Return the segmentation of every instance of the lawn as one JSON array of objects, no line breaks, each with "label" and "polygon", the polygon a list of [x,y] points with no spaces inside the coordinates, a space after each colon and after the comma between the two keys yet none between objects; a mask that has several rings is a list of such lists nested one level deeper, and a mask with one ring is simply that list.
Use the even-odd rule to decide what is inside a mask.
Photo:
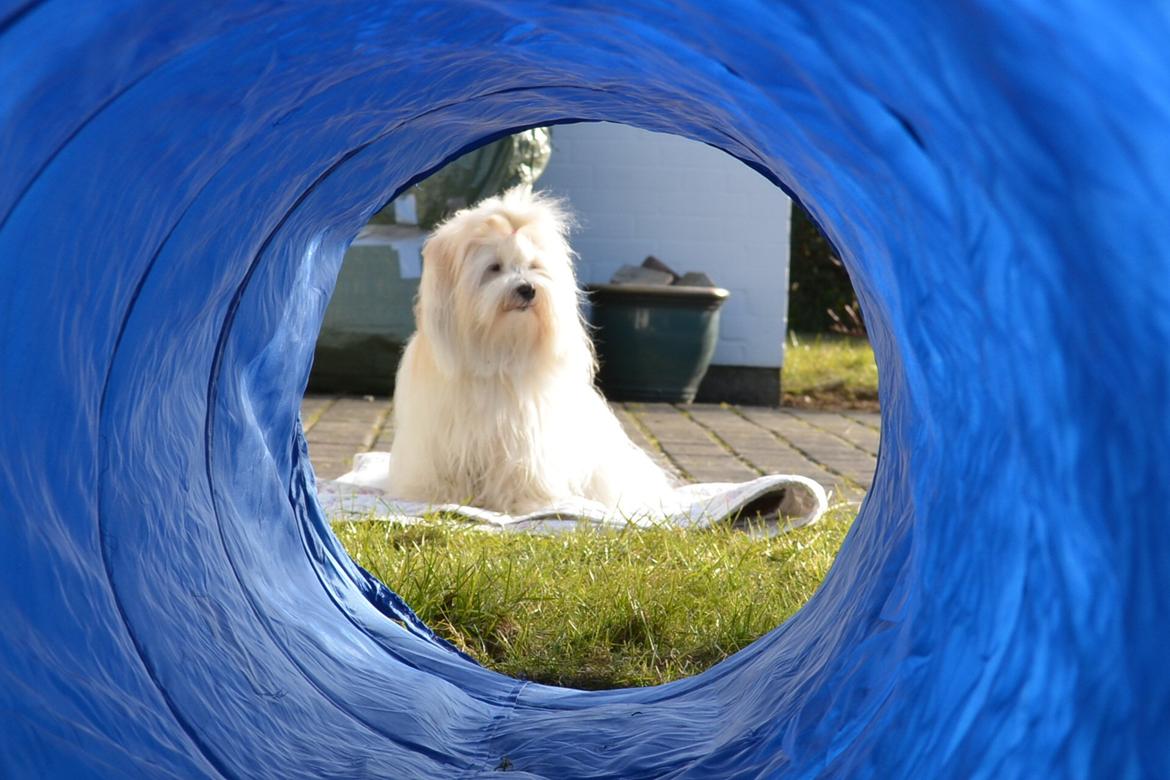
[{"label": "lawn", "polygon": [[878,411],[877,383],[877,369],[872,349],[867,340],[861,338],[822,334],[810,335],[790,334],[786,348],[781,382],[784,404],[803,407],[860,409]]},{"label": "lawn", "polygon": [[563,686],[595,689],[656,684],[692,675],[742,648],[792,615],[818,588],[854,517],[852,508],[833,509],[820,523],[772,538],[757,538],[725,528],[697,531],[669,529],[600,532],[588,529],[560,535],[498,534],[438,520],[418,527],[378,522],[336,524],[335,530],[355,560],[400,594],[435,631],[489,667],[512,676]]},{"label": "lawn", "polygon": [[[356,560],[403,597],[434,630],[485,665],[509,675],[551,684],[591,689],[652,685],[693,675],[744,647],[791,616],[814,593],[826,573],[854,517],[855,506],[833,508],[820,523],[773,538],[759,538],[724,527],[702,531],[669,529],[598,532],[590,529],[559,535],[496,534],[439,519],[417,527],[383,522],[337,523],[335,531]],[[872,351],[864,338],[792,335],[788,342],[782,380],[786,404],[810,407],[877,409],[877,373]]]}]

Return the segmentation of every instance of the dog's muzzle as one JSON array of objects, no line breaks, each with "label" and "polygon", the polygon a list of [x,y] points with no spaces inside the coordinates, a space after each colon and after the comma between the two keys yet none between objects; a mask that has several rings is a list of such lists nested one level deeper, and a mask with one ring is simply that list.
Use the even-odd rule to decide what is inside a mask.
[{"label": "dog's muzzle", "polygon": [[509,307],[522,310],[529,308],[532,304],[536,295],[536,287],[526,282],[517,286],[513,291],[513,300],[514,306]]}]

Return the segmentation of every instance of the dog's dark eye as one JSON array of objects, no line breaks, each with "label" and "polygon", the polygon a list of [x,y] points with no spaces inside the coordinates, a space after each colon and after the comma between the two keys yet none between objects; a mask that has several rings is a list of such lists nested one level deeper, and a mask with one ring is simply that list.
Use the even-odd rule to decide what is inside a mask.
[{"label": "dog's dark eye", "polygon": [[503,269],[500,263],[494,263],[489,266],[487,270],[493,273],[499,272]]}]

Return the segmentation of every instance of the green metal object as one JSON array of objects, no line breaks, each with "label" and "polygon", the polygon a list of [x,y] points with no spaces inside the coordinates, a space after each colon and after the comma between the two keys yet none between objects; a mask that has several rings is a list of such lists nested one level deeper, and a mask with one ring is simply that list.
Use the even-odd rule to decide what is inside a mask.
[{"label": "green metal object", "polygon": [[699,385],[709,366],[718,337],[720,308],[730,293],[720,288],[641,285],[593,285],[586,288],[591,304],[590,319],[595,329],[594,338],[599,360],[599,383],[606,396],[612,400],[633,400],[689,403],[693,401]]},{"label": "green metal object", "polygon": [[418,247],[427,233],[413,226],[379,226],[364,232],[347,250],[330,305],[327,309],[316,347],[309,385],[311,391],[390,395],[402,348],[414,329],[412,308],[418,285],[418,278],[404,278],[402,269],[418,263]]},{"label": "green metal object", "polygon": [[[551,128],[543,127],[521,131],[498,140],[456,159],[403,194],[414,196],[417,225],[430,230],[456,210],[472,205],[485,198],[522,183],[533,184],[546,169],[552,152]],[[378,225],[403,221],[392,202],[371,219]]]}]

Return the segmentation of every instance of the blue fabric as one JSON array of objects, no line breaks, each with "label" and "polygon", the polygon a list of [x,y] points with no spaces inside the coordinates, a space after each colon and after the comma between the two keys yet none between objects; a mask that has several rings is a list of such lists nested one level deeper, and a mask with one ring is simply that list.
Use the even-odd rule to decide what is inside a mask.
[{"label": "blue fabric", "polygon": [[[10,0],[0,5],[0,498],[6,524],[0,557],[0,775],[15,777],[476,777],[509,767],[516,777],[1170,777],[1170,524],[1170,176],[1170,22],[1161,4],[1062,3],[764,2],[358,2]],[[884,428],[876,482],[823,588],[796,617],[704,675],[657,688],[587,693],[519,682],[482,669],[435,640],[396,596],[349,561],[321,518],[297,416],[314,340],[344,247],[367,217],[398,190],[459,153],[507,131],[546,122],[609,120],[698,139],[736,156],[805,202],[841,250],[856,283],[879,358]]]}]

